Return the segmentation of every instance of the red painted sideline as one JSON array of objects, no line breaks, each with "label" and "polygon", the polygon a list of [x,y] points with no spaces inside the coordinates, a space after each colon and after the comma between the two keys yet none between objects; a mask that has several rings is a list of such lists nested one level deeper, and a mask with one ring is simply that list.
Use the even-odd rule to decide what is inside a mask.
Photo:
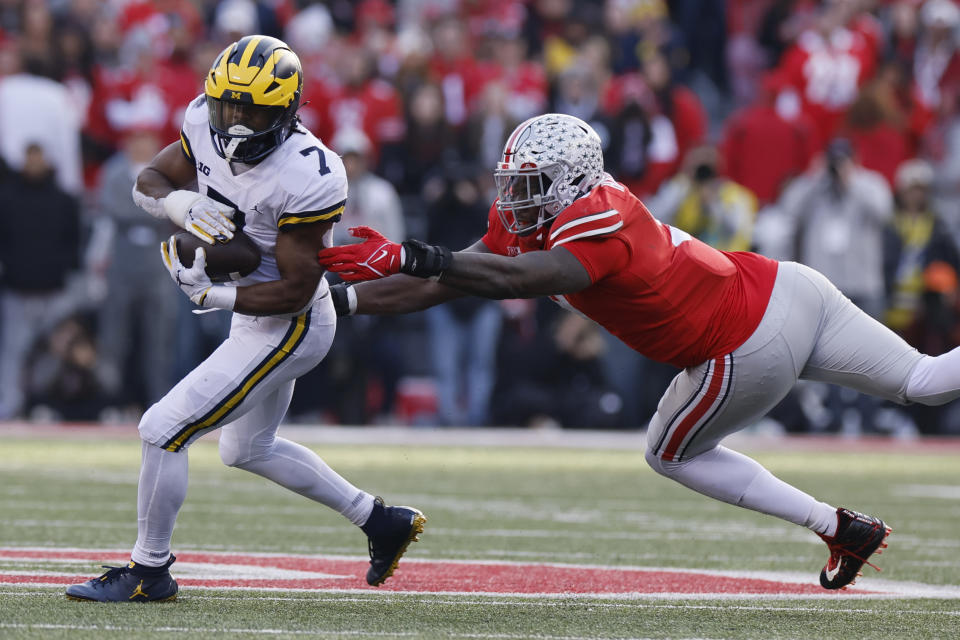
[{"label": "red painted sideline", "polygon": [[[817,585],[786,583],[769,580],[667,570],[599,568],[534,564],[506,564],[432,561],[403,561],[396,574],[380,591],[540,594],[711,594],[806,595],[827,593]],[[177,578],[182,586],[326,590],[371,589],[362,579],[367,566],[365,561],[331,557],[258,556],[185,552],[178,555],[178,562],[185,563],[242,565],[310,572],[327,575],[302,579],[227,579]],[[113,552],[31,550],[0,549],[0,557],[91,560],[93,564],[101,562],[124,563],[125,557]],[[0,582],[66,585],[80,581],[71,576],[8,574],[0,573]]]}]

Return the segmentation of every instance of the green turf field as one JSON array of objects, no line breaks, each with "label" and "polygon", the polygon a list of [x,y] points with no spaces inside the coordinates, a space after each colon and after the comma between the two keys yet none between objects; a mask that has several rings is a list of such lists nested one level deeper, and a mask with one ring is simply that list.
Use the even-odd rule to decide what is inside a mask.
[{"label": "green turf field", "polygon": [[[640,450],[477,448],[311,444],[327,461],[354,483],[393,502],[418,506],[430,517],[422,541],[411,546],[407,559],[649,567],[754,572],[801,577],[814,585],[827,550],[812,533],[778,520],[711,501],[655,475],[645,464]],[[0,588],[0,638],[336,638],[815,638],[819,639],[960,638],[960,603],[957,599],[898,596],[849,598],[648,596],[638,597],[549,596],[372,591],[242,591],[182,586],[178,602],[142,605],[106,605],[66,601],[59,586],[8,583]],[[868,569],[857,585],[922,583],[925,593],[960,592],[960,459],[956,449],[919,453],[845,451],[841,440],[827,452],[759,452],[754,455],[773,472],[826,501],[881,515],[894,529],[889,549],[877,559],[884,572]],[[136,487],[140,444],[131,438],[32,437],[6,434],[0,445],[0,549],[129,549],[136,536]],[[358,557],[366,554],[366,538],[339,515],[244,472],[222,467],[210,436],[190,448],[191,488],[174,537],[174,552],[305,554]],[[0,556],[0,575],[49,571],[85,578],[98,573],[97,563],[40,563]]]}]

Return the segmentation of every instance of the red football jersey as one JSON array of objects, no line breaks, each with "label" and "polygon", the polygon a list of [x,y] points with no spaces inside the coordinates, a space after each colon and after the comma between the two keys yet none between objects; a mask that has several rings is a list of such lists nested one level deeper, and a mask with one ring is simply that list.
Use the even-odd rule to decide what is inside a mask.
[{"label": "red football jersey", "polygon": [[494,205],[489,212],[489,228],[482,241],[492,252],[512,257],[528,251],[561,247],[570,251],[588,271],[593,284],[580,292],[552,298],[561,305],[568,306],[599,323],[633,349],[654,360],[685,368],[729,353],[744,343],[757,327],[765,311],[777,272],[777,262],[754,253],[719,251],[677,229],[657,221],[637,198],[621,184],[609,179],[566,209],[537,237],[521,238],[504,230]]},{"label": "red football jersey", "polygon": [[795,43],[784,55],[780,64],[780,70],[800,95],[803,110],[814,122],[817,129],[818,148],[823,148],[834,137],[850,106],[858,95],[859,89],[873,74],[875,65],[875,56],[869,40],[860,32],[840,28],[827,40],[812,29],[802,33]]},{"label": "red football jersey", "polygon": [[405,133],[405,123],[399,93],[388,83],[379,79],[373,79],[358,87],[314,81],[304,101],[312,104],[302,106],[300,110],[308,127],[321,139],[328,142],[332,141],[338,131],[345,129],[359,129],[365,133],[371,144],[370,154],[374,163],[378,160],[381,148],[384,144],[395,143],[402,139]]}]

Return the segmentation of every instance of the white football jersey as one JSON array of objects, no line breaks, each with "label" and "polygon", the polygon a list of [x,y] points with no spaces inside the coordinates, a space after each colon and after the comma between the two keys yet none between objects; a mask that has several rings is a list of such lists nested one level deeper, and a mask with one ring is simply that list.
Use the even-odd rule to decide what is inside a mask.
[{"label": "white football jersey", "polygon": [[[236,209],[235,220],[243,220],[243,230],[258,247],[261,254],[261,263],[256,271],[237,282],[237,287],[280,279],[276,258],[276,246],[278,233],[295,225],[327,220],[338,220],[343,211],[347,196],[347,179],[341,158],[300,124],[291,136],[256,165],[243,165],[241,171],[236,175],[228,162],[215,151],[209,126],[205,96],[202,94],[187,106],[181,131],[181,147],[184,154],[196,167],[199,192]],[[319,294],[326,290],[325,279],[321,279]]]}]

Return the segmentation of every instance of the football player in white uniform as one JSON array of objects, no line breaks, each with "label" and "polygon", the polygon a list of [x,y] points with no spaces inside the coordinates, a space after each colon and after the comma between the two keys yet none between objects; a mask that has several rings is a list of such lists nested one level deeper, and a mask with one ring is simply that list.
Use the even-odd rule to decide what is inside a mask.
[{"label": "football player in white uniform", "polygon": [[309,449],[275,435],[292,396],[295,380],[318,364],[327,353],[335,333],[336,317],[322,269],[316,262],[317,249],[328,246],[333,224],[340,219],[347,195],[347,180],[340,158],[300,124],[296,115],[302,90],[302,68],[296,55],[280,40],[254,34],[228,46],[214,62],[205,83],[205,91],[186,108],[180,140],[166,147],[139,176],[132,197],[149,214],[167,217],[209,244],[228,241],[240,227],[263,254],[258,269],[236,282],[214,285],[205,272],[205,251],[197,249],[191,269],[182,266],[172,238],[161,246],[162,256],[175,282],[193,302],[205,308],[230,310],[234,313],[229,337],[210,356],[145,413],[140,422],[142,458],[138,495],[138,537],[128,564],[66,590],[68,598],[99,601],[154,601],[174,598],[178,588],[168,569],[176,558],[169,552],[173,527],[187,490],[187,447],[203,434],[221,428],[219,449],[223,462],[258,474],[339,512],[368,534],[371,563],[365,579],[376,586],[390,576],[409,543],[422,531],[425,518],[416,508],[387,506],[338,475]]}]

